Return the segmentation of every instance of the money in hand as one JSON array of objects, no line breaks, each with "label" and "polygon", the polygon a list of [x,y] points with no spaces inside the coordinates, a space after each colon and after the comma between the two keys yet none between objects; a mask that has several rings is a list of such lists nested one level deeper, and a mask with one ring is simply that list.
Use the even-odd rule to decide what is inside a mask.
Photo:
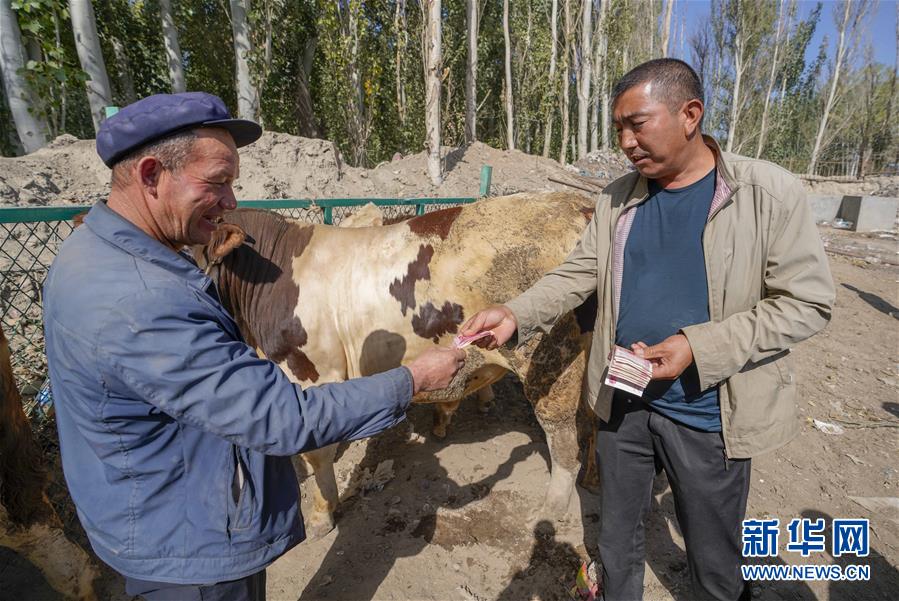
[{"label": "money in hand", "polygon": [[641,397],[644,390],[652,378],[652,365],[650,361],[641,358],[630,351],[619,346],[614,346],[609,355],[609,363],[605,383],[610,386]]},{"label": "money in hand", "polygon": [[468,336],[458,335],[453,339],[453,348],[461,349],[466,347],[475,341],[488,336],[493,336],[493,332],[489,330]]}]

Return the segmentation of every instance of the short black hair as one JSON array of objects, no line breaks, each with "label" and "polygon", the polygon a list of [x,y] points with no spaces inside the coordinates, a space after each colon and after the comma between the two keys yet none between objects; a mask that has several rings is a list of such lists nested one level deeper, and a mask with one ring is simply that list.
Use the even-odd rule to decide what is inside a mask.
[{"label": "short black hair", "polygon": [[704,102],[703,95],[703,88],[701,80],[693,68],[685,62],[677,59],[667,58],[649,60],[635,67],[617,81],[612,91],[611,105],[614,106],[620,96],[633,87],[649,82],[653,83],[652,90],[653,96],[658,100],[665,103],[671,111],[677,111],[685,103],[694,99]]}]

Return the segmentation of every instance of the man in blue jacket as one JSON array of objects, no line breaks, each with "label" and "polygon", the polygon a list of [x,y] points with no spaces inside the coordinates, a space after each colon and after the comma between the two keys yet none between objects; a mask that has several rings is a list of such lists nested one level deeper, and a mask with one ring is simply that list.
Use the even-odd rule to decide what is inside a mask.
[{"label": "man in blue jacket", "polygon": [[265,567],[305,538],[291,455],[337,442],[372,436],[402,421],[414,392],[445,387],[464,361],[463,351],[434,348],[407,366],[356,380],[302,389],[290,382],[277,365],[259,357],[243,340],[237,326],[220,302],[215,287],[183,248],[208,243],[223,212],[237,207],[231,184],[238,175],[238,148],[259,139],[261,128],[255,122],[232,119],[220,98],[203,93],[148,96],[104,121],[97,136],[97,152],[113,172],[109,201],[97,203],[61,248],[43,288],[46,349],[54,394],[64,473],[81,522],[97,555],[126,578],[126,591],[150,599],[265,599]]}]

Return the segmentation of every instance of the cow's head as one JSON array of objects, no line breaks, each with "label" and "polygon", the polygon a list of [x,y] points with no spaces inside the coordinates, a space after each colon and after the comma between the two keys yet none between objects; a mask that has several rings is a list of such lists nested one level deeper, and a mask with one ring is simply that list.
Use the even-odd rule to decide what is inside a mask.
[{"label": "cow's head", "polygon": [[240,226],[229,223],[220,223],[207,244],[193,246],[191,250],[195,260],[200,268],[206,272],[219,263],[229,254],[241,245],[246,239],[247,235]]}]

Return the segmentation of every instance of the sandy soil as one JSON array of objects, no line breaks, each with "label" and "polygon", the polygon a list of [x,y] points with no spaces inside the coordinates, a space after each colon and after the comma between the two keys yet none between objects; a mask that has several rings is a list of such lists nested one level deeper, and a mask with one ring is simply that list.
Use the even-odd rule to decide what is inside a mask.
[{"label": "sandy soil", "polygon": [[[488,600],[565,599],[580,559],[593,555],[598,523],[598,497],[580,488],[572,499],[568,514],[560,523],[534,522],[528,517],[539,504],[549,477],[546,442],[516,382],[507,379],[498,384],[496,404],[483,416],[472,401],[462,405],[445,442],[430,437],[430,407],[414,407],[408,422],[372,440],[347,446],[337,465],[343,494],[384,461],[393,460],[392,475],[383,486],[364,488],[343,502],[338,515],[339,527],[324,539],[305,542],[277,561],[268,571],[268,596],[274,600]],[[754,460],[748,517],[779,517],[783,523],[795,517],[870,517],[872,554],[859,562],[871,565],[870,583],[777,583],[756,585],[754,598],[770,600],[820,599],[825,601],[895,599],[899,584],[899,511],[878,506],[874,499],[899,498],[899,429],[899,267],[842,255],[831,255],[831,267],[839,290],[835,316],[827,331],[796,348],[803,424],[801,435],[787,447]],[[678,532],[670,489],[661,475],[654,486],[654,509],[648,521],[646,600],[691,600],[682,538]],[[34,568],[8,550],[0,549],[0,578],[5,599],[59,599]],[[782,549],[776,563],[850,563],[823,553],[806,560]],[[121,580],[108,572],[101,584],[104,599],[126,599]],[[842,434],[827,434],[815,428],[813,418],[843,427]],[[822,234],[846,238],[855,235],[833,230]],[[895,255],[884,242],[882,252]]]}]

